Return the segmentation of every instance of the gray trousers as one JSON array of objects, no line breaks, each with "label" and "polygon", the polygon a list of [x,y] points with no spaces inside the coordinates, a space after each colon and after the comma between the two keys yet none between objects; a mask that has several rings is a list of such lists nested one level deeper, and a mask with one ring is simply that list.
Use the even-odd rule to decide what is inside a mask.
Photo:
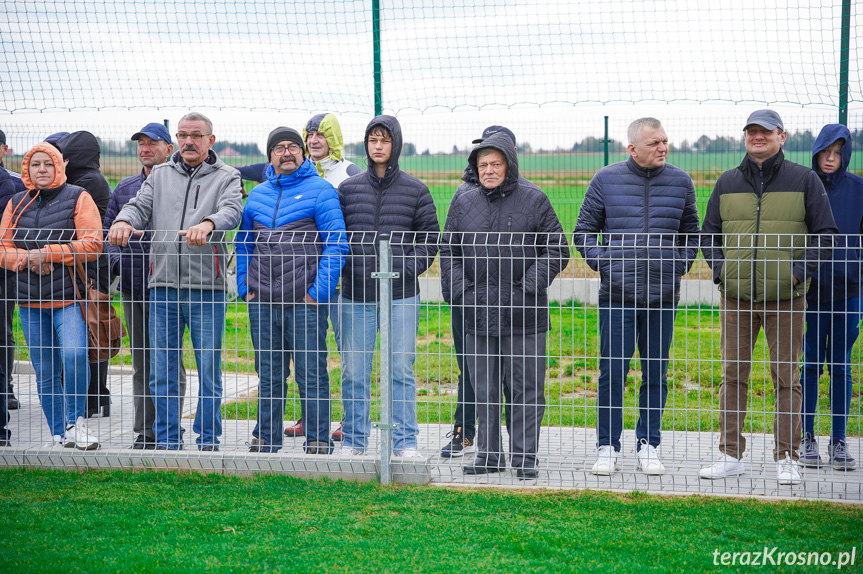
[{"label": "gray trousers", "polygon": [[477,464],[484,463],[488,466],[505,466],[501,429],[502,384],[508,387],[511,399],[511,433],[509,437],[510,461],[513,468],[531,468],[536,466],[540,427],[545,409],[544,384],[546,364],[546,341],[547,333],[543,333],[500,337],[465,334],[466,358],[470,379],[475,391],[479,424],[477,445],[478,449]]},{"label": "gray trousers", "polygon": [[[150,360],[150,341],[148,325],[149,302],[123,292],[123,310],[132,353],[133,375],[133,400],[134,424],[133,429],[136,434],[142,434],[154,441],[153,423],[155,418],[155,410],[149,384]],[[180,411],[186,392],[186,374],[184,366],[181,361],[179,377],[180,401]]]}]

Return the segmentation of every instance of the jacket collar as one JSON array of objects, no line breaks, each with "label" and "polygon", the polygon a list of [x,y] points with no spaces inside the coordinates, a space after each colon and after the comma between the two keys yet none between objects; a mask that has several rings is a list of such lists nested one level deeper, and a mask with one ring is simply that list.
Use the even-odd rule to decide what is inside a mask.
[{"label": "jacket collar", "polygon": [[630,156],[626,161],[627,167],[634,173],[640,177],[647,179],[655,177],[662,173],[667,165],[665,164],[659,167],[650,169],[641,166]]}]

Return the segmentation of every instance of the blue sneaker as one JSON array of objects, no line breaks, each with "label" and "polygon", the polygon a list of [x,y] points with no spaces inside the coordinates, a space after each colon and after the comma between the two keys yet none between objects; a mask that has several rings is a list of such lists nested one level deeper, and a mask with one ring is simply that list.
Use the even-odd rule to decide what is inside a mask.
[{"label": "blue sneaker", "polygon": [[848,455],[846,443],[844,439],[831,439],[828,448],[830,459],[830,463],[835,470],[855,470],[857,465],[855,459]]},{"label": "blue sneaker", "polygon": [[822,461],[818,452],[818,446],[817,441],[811,433],[805,433],[803,439],[800,449],[798,462],[801,466],[817,468],[822,465]]}]

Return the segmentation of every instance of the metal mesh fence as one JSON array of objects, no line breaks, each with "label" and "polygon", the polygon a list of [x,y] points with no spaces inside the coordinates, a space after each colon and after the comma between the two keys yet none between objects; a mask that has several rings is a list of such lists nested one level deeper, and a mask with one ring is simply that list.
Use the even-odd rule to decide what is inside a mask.
[{"label": "metal mesh fence", "polygon": [[[18,307],[11,321],[14,393],[20,405],[10,418],[11,446],[2,453],[7,464],[176,468],[236,472],[277,472],[419,482],[546,486],[860,500],[860,473],[832,450],[842,436],[845,458],[860,459],[861,406],[857,387],[861,357],[856,335],[860,316],[856,295],[845,299],[838,290],[807,305],[802,290],[783,300],[728,298],[729,285],[744,277],[725,272],[718,286],[704,259],[686,260],[686,239],[704,242],[704,236],[674,238],[669,249],[658,248],[657,237],[638,233],[621,239],[635,248],[628,252],[609,249],[594,272],[572,248],[572,233],[566,233],[492,233],[433,236],[442,258],[467,270],[460,285],[458,273],[433,269],[417,277],[418,295],[404,298],[405,273],[415,242],[382,242],[372,234],[350,234],[340,293],[318,305],[294,301],[243,300],[206,284],[149,290],[143,295],[115,292],[113,305],[129,333],[119,354],[104,365],[88,364],[80,308],[61,292],[37,302],[22,292],[20,276],[44,277],[29,270],[11,274],[20,287],[4,308]],[[252,252],[261,267],[251,284],[285,277],[286,252],[276,256]],[[800,483],[779,484],[776,463],[784,447],[799,461]],[[703,477],[705,470],[732,451],[741,462],[740,472],[716,480]],[[376,278],[345,292],[345,272],[373,260]],[[315,271],[325,245],[292,237],[292,252],[311,253]],[[608,292],[618,269],[634,269],[633,279]],[[598,466],[601,446],[612,446],[611,467]],[[660,303],[643,297],[655,289],[672,295]],[[794,242],[794,236],[762,236],[766,243]],[[860,281],[860,259],[845,255],[857,273],[848,283]],[[181,267],[195,264],[187,253],[169,262]],[[836,237],[838,244],[860,245],[857,235]],[[525,278],[538,263],[545,264],[535,283]],[[233,280],[237,262],[233,257],[224,272]],[[177,242],[173,231],[161,241]]]}]

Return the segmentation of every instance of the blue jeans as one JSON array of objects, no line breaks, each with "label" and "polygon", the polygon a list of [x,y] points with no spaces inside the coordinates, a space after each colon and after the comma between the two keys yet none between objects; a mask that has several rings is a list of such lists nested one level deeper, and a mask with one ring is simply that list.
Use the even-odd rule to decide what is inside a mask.
[{"label": "blue jeans", "polygon": [[293,355],[295,377],[300,395],[305,437],[304,450],[309,450],[310,442],[317,441],[327,443],[331,449],[333,445],[329,435],[330,419],[330,388],[327,367],[327,305],[273,305],[252,302],[247,304],[252,339],[255,349],[255,365],[259,376],[258,415],[253,435],[267,443],[260,452],[277,452],[283,445],[283,424],[290,363]]},{"label": "blue jeans", "polygon": [[200,387],[193,429],[198,436],[196,440],[198,447],[218,445],[222,430],[220,409],[222,396],[221,351],[225,324],[226,300],[224,291],[164,288],[150,289],[150,311],[149,315],[150,339],[153,348],[151,354],[150,387],[156,412],[153,427],[157,445],[173,449],[181,449],[179,375],[185,329],[188,324],[198,370]]},{"label": "blue jeans", "polygon": [[75,424],[78,417],[86,417],[87,390],[89,382],[88,341],[87,330],[79,305],[76,303],[62,308],[44,309],[20,306],[20,314],[22,327],[36,374],[38,392],[43,412],[53,435],[64,435],[67,425]]},{"label": "blue jeans", "polygon": [[[340,327],[342,370],[342,399],[345,413],[344,434],[344,446],[364,451],[367,447],[371,428],[370,410],[371,404],[371,372],[377,332],[379,328],[379,302],[364,303],[351,301],[341,296],[340,301],[341,308]],[[392,308],[393,380],[393,420],[398,426],[393,435],[393,448],[395,452],[408,448],[416,448],[419,431],[416,410],[416,384],[413,373],[416,351],[420,305],[419,294],[412,297],[394,301]]]},{"label": "blue jeans", "polygon": [[852,349],[859,335],[861,318],[859,297],[829,304],[815,304],[806,310],[806,329],[804,337],[804,363],[801,369],[801,383],[803,395],[802,421],[804,433],[814,434],[815,413],[817,412],[819,389],[819,378],[826,363],[830,377],[829,396],[832,416],[831,435],[833,439],[846,439],[847,416],[849,411],[853,385],[850,366]]},{"label": "blue jeans", "polygon": [[617,451],[621,449],[620,439],[623,428],[623,405],[624,385],[634,351],[638,347],[642,372],[642,380],[639,390],[639,413],[636,429],[639,450],[644,439],[652,446],[659,446],[661,439],[661,420],[667,397],[667,374],[669,351],[674,329],[675,309],[671,307],[658,307],[638,308],[617,303],[600,303],[599,320],[601,353],[597,408],[597,446],[610,445]]}]

